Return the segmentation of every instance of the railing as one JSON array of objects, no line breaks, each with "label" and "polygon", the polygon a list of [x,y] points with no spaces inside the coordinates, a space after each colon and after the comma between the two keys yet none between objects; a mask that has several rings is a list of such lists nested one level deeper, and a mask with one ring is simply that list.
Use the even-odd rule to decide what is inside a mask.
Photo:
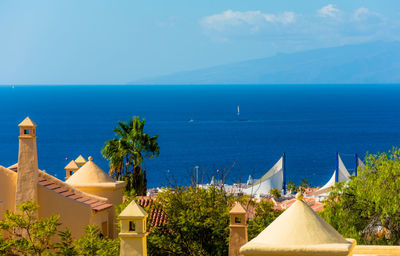
[{"label": "railing", "polygon": [[353,254],[354,256],[359,255],[400,255],[400,246],[380,246],[362,245],[357,245],[353,250]]}]

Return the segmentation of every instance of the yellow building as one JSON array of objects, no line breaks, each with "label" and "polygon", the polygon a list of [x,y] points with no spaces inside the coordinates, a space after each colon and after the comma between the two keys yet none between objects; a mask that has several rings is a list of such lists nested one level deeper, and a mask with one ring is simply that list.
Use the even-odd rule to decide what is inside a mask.
[{"label": "yellow building", "polygon": [[[20,130],[19,142],[18,163],[7,168],[0,165],[0,219],[3,219],[5,210],[15,210],[18,203],[32,200],[37,202],[39,206],[38,217],[48,217],[56,214],[60,215],[60,221],[63,226],[68,226],[74,238],[80,237],[84,231],[84,227],[90,224],[99,226],[103,235],[111,237],[116,237],[117,233],[115,225],[115,214],[114,205],[121,203],[123,190],[125,183],[120,181],[116,182],[97,166],[90,157],[89,162],[78,161],[77,165],[82,164],[84,165],[77,170],[68,174],[72,174],[66,183],[38,169],[38,161],[36,143],[36,125],[28,116],[24,121],[19,124]],[[80,156],[78,160],[85,160]]]}]

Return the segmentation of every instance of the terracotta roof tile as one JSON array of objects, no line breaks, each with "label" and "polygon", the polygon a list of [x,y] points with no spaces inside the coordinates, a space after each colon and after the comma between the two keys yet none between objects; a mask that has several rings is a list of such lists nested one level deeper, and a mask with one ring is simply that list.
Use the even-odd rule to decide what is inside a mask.
[{"label": "terracotta roof tile", "polygon": [[113,204],[104,203],[104,204],[97,206],[96,206],[91,209],[98,211],[102,211],[100,210],[106,209],[113,206],[111,205]]},{"label": "terracotta roof tile", "polygon": [[75,200],[78,200],[76,201],[82,202],[86,202],[90,200],[92,200],[86,197],[82,197]]},{"label": "terracotta roof tile", "polygon": [[153,197],[143,196],[139,196],[137,202],[141,207],[145,208],[150,209],[149,220],[149,228],[156,226],[160,226],[167,221],[167,217],[163,211],[162,210],[162,209],[155,206],[154,203],[155,198]]},{"label": "terracotta roof tile", "polygon": [[60,194],[66,197],[68,197],[72,195],[74,195],[74,193],[70,191],[66,191],[61,193]]},{"label": "terracotta roof tile", "polygon": [[52,184],[48,186],[45,186],[49,189],[54,190],[60,188],[60,186],[56,184]]},{"label": "terracotta roof tile", "polygon": [[74,194],[70,196],[66,196],[68,197],[75,200],[79,198],[81,198],[81,196],[79,195]]},{"label": "terracotta roof tile", "polygon": [[[58,193],[62,193],[68,191],[68,189],[60,187],[56,189],[53,189],[54,191]],[[47,188],[49,188],[48,186]]]},{"label": "terracotta roof tile", "polygon": [[96,207],[104,204],[104,202],[96,201],[98,202],[96,202],[92,204],[91,205],[92,208],[95,208]]},{"label": "terracotta roof tile", "polygon": [[39,181],[39,185],[46,186],[50,185],[51,184],[55,184],[53,182],[46,180],[42,180],[44,181]]},{"label": "terracotta roof tile", "polygon": [[99,201],[92,199],[91,199],[87,201],[84,201],[85,204],[87,204],[91,205],[97,202],[99,202]]}]

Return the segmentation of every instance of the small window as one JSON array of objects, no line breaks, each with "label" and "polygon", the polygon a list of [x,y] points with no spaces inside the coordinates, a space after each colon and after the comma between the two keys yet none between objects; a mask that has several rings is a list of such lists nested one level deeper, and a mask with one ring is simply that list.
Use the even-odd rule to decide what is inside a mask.
[{"label": "small window", "polygon": [[130,221],[129,224],[129,231],[135,231],[135,223],[132,221]]},{"label": "small window", "polygon": [[24,134],[29,134],[30,131],[28,130],[24,130]]},{"label": "small window", "polygon": [[241,218],[239,217],[235,217],[235,223],[241,223]]},{"label": "small window", "polygon": [[73,175],[73,171],[70,171],[70,176]]}]

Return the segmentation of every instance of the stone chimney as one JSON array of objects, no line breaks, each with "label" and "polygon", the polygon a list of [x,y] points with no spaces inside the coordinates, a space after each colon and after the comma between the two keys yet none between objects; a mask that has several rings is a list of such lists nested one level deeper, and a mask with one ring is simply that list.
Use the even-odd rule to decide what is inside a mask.
[{"label": "stone chimney", "polygon": [[230,212],[230,224],[229,247],[229,256],[237,256],[242,255],[238,252],[242,246],[248,242],[247,229],[247,212],[238,201],[235,205]]},{"label": "stone chimney", "polygon": [[142,208],[133,200],[121,213],[119,216],[120,222],[120,226],[121,230],[119,236],[121,240],[120,245],[120,256],[147,256],[147,238],[148,232],[146,232],[146,223],[147,215],[146,211]]},{"label": "stone chimney", "polygon": [[36,125],[28,116],[19,125],[20,129],[19,144],[18,166],[17,173],[16,200],[16,205],[28,201],[33,201],[37,202],[37,194],[38,172],[38,162],[36,140]]},{"label": "stone chimney", "polygon": [[67,166],[65,166],[66,174],[65,180],[66,180],[76,172],[80,168],[74,160],[73,160],[69,162]]}]

